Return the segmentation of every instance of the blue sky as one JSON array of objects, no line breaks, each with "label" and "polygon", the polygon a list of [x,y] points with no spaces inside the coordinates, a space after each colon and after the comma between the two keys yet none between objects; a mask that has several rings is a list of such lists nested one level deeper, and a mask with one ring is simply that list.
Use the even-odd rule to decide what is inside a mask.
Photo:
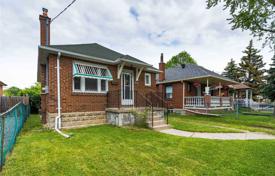
[{"label": "blue sky", "polygon": [[[211,70],[221,73],[227,62],[232,58],[238,61],[242,55],[242,52],[251,38],[248,31],[236,30],[232,31],[230,26],[226,20],[229,17],[227,12],[222,10],[222,6],[207,10],[205,0],[198,0],[194,1],[186,0],[141,0],[137,1],[123,0],[78,0],[71,7],[51,24],[51,44],[93,43],[95,42],[123,53],[128,54],[141,59],[157,67],[158,65],[160,53],[164,53],[165,61],[183,50],[188,51],[197,61],[201,65]],[[1,31],[0,36],[0,80],[6,83],[10,86],[17,86],[23,88],[35,83],[37,71],[37,49],[39,42],[39,23],[38,16],[42,11],[42,7],[48,8],[50,17],[53,17],[61,11],[72,0],[41,0],[37,1],[31,0],[18,1],[1,0],[0,5],[0,13],[1,17],[0,26]],[[270,63],[271,54],[268,48],[264,48],[261,53],[264,57],[265,62]],[[255,40],[255,46],[261,49],[261,43]]]}]

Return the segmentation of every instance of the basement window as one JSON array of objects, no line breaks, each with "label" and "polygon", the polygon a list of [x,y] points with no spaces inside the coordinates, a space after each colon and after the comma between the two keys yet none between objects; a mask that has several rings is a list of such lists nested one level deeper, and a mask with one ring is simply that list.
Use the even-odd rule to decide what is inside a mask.
[{"label": "basement window", "polygon": [[108,81],[112,80],[112,76],[108,68],[105,66],[98,65],[85,63],[75,62],[73,65],[73,90],[74,92],[93,93],[106,93],[108,90]]}]

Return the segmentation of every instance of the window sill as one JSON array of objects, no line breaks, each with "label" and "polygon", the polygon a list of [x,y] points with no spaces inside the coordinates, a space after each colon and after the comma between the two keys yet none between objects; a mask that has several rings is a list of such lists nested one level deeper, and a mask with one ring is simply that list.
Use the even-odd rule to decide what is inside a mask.
[{"label": "window sill", "polygon": [[84,92],[78,91],[74,91],[73,90],[72,95],[85,95],[83,96],[88,95],[90,96],[93,95],[99,96],[97,95],[102,96],[106,96],[107,94],[107,92]]}]

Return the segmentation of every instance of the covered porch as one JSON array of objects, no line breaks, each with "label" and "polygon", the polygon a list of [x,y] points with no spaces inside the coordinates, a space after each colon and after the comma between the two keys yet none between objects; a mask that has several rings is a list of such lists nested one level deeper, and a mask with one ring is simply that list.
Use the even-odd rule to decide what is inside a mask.
[{"label": "covered porch", "polygon": [[235,81],[218,76],[214,76],[210,75],[212,76],[206,76],[194,78],[185,81],[184,84],[183,88],[187,90],[183,90],[183,108],[188,109],[226,109],[233,108],[233,97],[230,96],[229,89],[230,89],[229,85],[236,84],[236,82]]}]

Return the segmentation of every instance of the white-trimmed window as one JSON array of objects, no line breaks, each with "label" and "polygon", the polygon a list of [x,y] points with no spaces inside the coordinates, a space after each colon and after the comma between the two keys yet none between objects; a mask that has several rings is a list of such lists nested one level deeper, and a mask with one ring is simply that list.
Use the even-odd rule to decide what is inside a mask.
[{"label": "white-trimmed window", "polygon": [[73,90],[74,92],[95,93],[106,93],[108,90],[108,80],[112,80],[112,76],[108,68],[104,66],[100,65],[91,64],[79,62],[75,62],[73,65]]},{"label": "white-trimmed window", "polygon": [[145,86],[151,86],[151,74],[149,73],[145,73]]},{"label": "white-trimmed window", "polygon": [[166,98],[168,99],[172,99],[173,95],[173,88],[170,84],[170,86],[166,86],[165,88]]}]

